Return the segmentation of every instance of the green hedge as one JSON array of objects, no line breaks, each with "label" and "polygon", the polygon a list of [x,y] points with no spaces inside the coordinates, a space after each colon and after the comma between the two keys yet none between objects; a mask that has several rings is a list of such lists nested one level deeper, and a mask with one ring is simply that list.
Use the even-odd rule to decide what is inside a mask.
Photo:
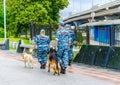
[{"label": "green hedge", "polygon": [[97,54],[97,52],[99,48],[98,46],[94,45],[88,45],[88,47],[85,54],[83,59],[83,63],[87,64],[92,65],[95,63],[95,59]]},{"label": "green hedge", "polygon": [[82,45],[82,46],[79,51],[79,52],[76,56],[73,61],[76,62],[81,63],[83,58],[86,51],[84,51],[88,48],[87,47],[86,45]]},{"label": "green hedge", "polygon": [[74,62],[81,63],[83,63],[91,65],[106,67],[116,69],[120,69],[120,47],[103,46],[86,45],[82,45],[82,46],[79,52],[74,59]]},{"label": "green hedge", "polygon": [[108,62],[109,60],[107,67],[116,69],[120,69],[120,47],[114,47],[112,48],[111,49],[110,56]]},{"label": "green hedge", "polygon": [[109,56],[108,57],[109,53],[109,46],[99,46],[99,47],[96,57],[95,61],[95,65],[98,66],[106,67],[108,61],[107,60]]}]

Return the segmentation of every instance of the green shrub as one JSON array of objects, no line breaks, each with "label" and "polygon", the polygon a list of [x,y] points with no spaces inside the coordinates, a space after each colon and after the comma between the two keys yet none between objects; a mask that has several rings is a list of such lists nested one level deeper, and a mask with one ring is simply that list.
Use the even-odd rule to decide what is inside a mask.
[{"label": "green shrub", "polygon": [[74,43],[75,47],[83,45],[85,43],[83,41],[87,38],[83,36],[82,37],[82,32],[78,31],[75,35],[76,35],[76,41],[78,42]]}]

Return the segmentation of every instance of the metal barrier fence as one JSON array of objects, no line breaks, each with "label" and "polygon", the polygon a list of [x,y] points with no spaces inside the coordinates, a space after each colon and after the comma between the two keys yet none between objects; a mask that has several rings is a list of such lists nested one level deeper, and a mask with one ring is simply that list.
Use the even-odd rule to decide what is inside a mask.
[{"label": "metal barrier fence", "polygon": [[[86,42],[83,44],[91,45],[106,46],[111,46],[120,47],[120,25],[107,25],[103,26],[89,26],[91,27],[88,26],[84,27],[84,31],[83,29],[79,29],[79,31],[77,31],[82,33],[82,37],[84,37],[84,40],[82,41]],[[78,40],[81,38],[77,37],[80,38],[76,40]]]},{"label": "metal barrier fence", "polygon": [[[112,25],[102,25],[88,26],[84,26],[84,29],[79,29],[79,31],[77,31],[77,36],[81,36],[78,34],[82,33],[82,37],[81,37],[82,39],[84,36],[83,42],[85,42],[81,44],[81,47],[78,53],[74,59],[73,61],[79,63],[83,63],[85,64],[98,66],[110,68],[116,69],[120,69],[120,25],[116,24],[117,25],[110,24]],[[77,37],[77,41],[80,41],[81,40],[80,37]]]},{"label": "metal barrier fence", "polygon": [[117,46],[120,46],[120,25],[116,25],[114,28],[115,32],[115,42]]}]

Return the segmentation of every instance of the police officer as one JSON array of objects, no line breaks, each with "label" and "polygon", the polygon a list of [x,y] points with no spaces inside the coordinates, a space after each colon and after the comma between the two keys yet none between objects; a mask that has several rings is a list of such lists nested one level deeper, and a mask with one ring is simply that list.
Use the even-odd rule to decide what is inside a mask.
[{"label": "police officer", "polygon": [[67,24],[66,27],[66,28],[70,34],[71,39],[70,48],[68,52],[68,56],[69,62],[68,60],[68,65],[71,66],[71,63],[73,59],[73,48],[74,42],[76,38],[75,37],[74,28]]},{"label": "police officer", "polygon": [[41,67],[39,68],[44,69],[45,69],[47,61],[47,54],[49,51],[49,47],[50,41],[49,37],[45,35],[45,30],[43,28],[40,32],[40,35],[37,35],[35,39],[35,42],[34,49],[37,44],[37,55],[38,61],[41,65],[40,64]]},{"label": "police officer", "polygon": [[59,30],[57,32],[56,36],[56,40],[57,54],[59,61],[61,65],[61,73],[64,74],[66,73],[66,69],[68,65],[68,51],[70,47],[70,38],[71,40],[69,32],[64,28],[64,22],[60,22],[58,26]]}]

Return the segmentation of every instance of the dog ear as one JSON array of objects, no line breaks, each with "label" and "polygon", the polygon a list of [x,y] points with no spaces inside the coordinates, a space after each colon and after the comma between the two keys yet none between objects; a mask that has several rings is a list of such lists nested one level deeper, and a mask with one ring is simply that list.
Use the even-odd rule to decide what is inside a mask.
[{"label": "dog ear", "polygon": [[53,48],[50,48],[50,53],[52,49]]},{"label": "dog ear", "polygon": [[50,50],[51,53],[55,50],[51,47]]},{"label": "dog ear", "polygon": [[50,50],[49,52],[46,53],[49,54],[50,54]]},{"label": "dog ear", "polygon": [[56,49],[54,49],[52,50],[56,53],[57,52]]}]

